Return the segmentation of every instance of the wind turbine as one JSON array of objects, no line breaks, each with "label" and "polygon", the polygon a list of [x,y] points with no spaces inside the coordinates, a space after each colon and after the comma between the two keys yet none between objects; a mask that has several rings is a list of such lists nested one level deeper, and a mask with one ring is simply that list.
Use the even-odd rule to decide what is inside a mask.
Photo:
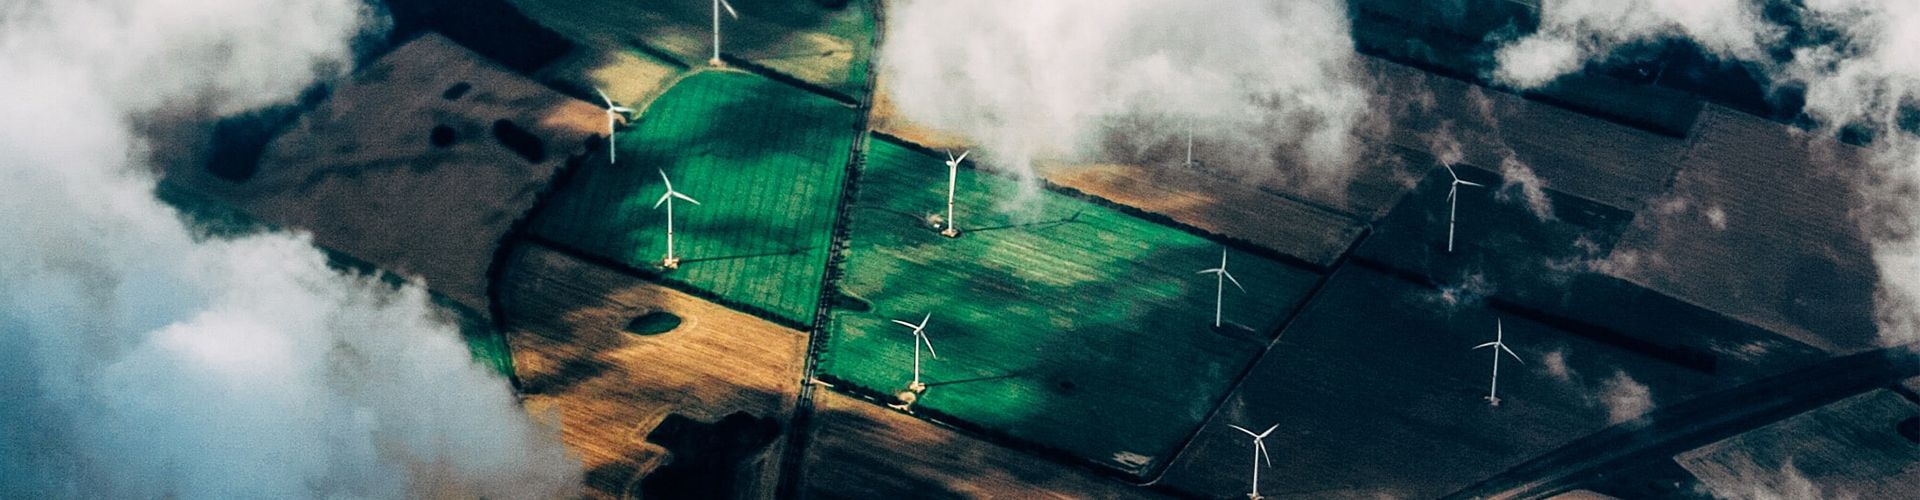
[{"label": "wind turbine", "polygon": [[632,108],[615,105],[606,94],[596,87],[595,91],[606,105],[609,135],[608,134],[610,164],[615,163],[617,152],[615,135],[616,125],[619,121],[624,121],[624,114],[633,112]]},{"label": "wind turbine", "polygon": [[1247,497],[1251,500],[1258,500],[1262,497],[1258,493],[1258,483],[1260,462],[1264,460],[1268,467],[1272,467],[1270,457],[1264,444],[1263,440],[1277,428],[1277,423],[1260,433],[1256,433],[1240,426],[1229,424],[1229,426],[1252,437],[1254,444],[1253,468],[1251,483],[1251,490]]},{"label": "wind turbine", "polygon": [[1199,274],[1215,274],[1217,278],[1216,291],[1216,311],[1214,327],[1219,328],[1221,324],[1224,282],[1232,282],[1244,293],[1245,289],[1227,270],[1227,251],[1223,247],[1221,265],[1217,268],[1208,269],[1197,272]]},{"label": "wind turbine", "polygon": [[1503,326],[1498,318],[1496,322],[1497,333],[1495,341],[1475,346],[1474,350],[1490,347],[1494,348],[1492,379],[1489,394],[1486,398],[1492,406],[1497,406],[1501,403],[1497,395],[1497,381],[1500,362],[1500,355],[1503,351],[1518,362],[1525,363],[1503,342]]},{"label": "wind turbine", "polygon": [[1190,123],[1186,132],[1186,159],[1183,166],[1190,169],[1198,167],[1193,157],[1193,133],[1192,126]]},{"label": "wind turbine", "polygon": [[1453,248],[1457,209],[1457,198],[1458,188],[1462,185],[1484,187],[1484,185],[1460,179],[1450,165],[1442,163],[1443,168],[1448,172],[1451,178],[1451,182],[1447,199],[1450,203],[1449,220],[1449,229],[1447,247],[1448,253],[1452,252]]},{"label": "wind turbine", "polygon": [[656,210],[664,203],[667,210],[667,247],[666,254],[661,265],[667,269],[677,269],[680,260],[674,251],[673,210],[673,199],[677,198],[698,205],[698,201],[673,189],[670,181],[664,171],[660,170],[660,175],[667,190],[654,206]]},{"label": "wind turbine", "polygon": [[918,325],[901,320],[891,320],[895,323],[912,329],[915,351],[914,358],[913,379],[908,388],[911,393],[917,394],[925,391],[926,385],[921,382],[920,378],[921,364],[920,349],[923,344],[929,353],[937,360],[937,355],[929,339],[924,332],[924,328],[930,319],[931,314],[929,312]]},{"label": "wind turbine", "polygon": [[949,168],[949,187],[947,195],[947,216],[945,222],[945,227],[940,234],[950,238],[958,237],[959,231],[955,225],[954,212],[954,200],[957,181],[957,170],[962,161],[971,153],[969,149],[956,158],[948,151],[948,159],[945,163]]},{"label": "wind turbine", "polygon": [[720,56],[720,13],[723,8],[732,17],[737,20],[739,16],[732,6],[724,0],[714,0],[712,10],[712,33],[713,37],[712,50],[712,57],[709,62],[711,65],[716,67],[725,65]]}]

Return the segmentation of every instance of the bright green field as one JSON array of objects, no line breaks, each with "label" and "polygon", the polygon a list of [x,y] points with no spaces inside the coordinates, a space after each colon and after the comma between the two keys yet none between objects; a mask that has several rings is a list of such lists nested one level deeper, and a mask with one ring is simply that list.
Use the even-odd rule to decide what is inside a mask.
[{"label": "bright green field", "polygon": [[946,168],[940,160],[889,142],[874,140],[850,216],[850,241],[841,288],[850,297],[835,304],[828,347],[820,360],[821,373],[847,383],[892,395],[910,382],[913,344],[909,330],[888,320],[917,321],[932,312],[927,332],[941,358],[924,360],[923,378],[931,387],[917,407],[1136,474],[1145,474],[1167,459],[1226,394],[1234,379],[1263,349],[1269,335],[1320,278],[1315,273],[1234,251],[1228,268],[1250,291],[1242,294],[1228,285],[1225,302],[1228,334],[1212,330],[1216,280],[1195,272],[1218,265],[1221,246],[1199,237],[1066,196],[1043,191],[1018,220],[993,209],[1016,195],[1017,185],[1001,177],[962,169],[959,180],[960,239],[943,238],[923,220],[926,215],[944,210]]},{"label": "bright green field", "polygon": [[665,273],[663,278],[709,292],[731,303],[755,308],[798,324],[811,323],[826,261],[834,214],[855,130],[856,112],[825,98],[743,72],[707,71],[687,77],[662,94],[639,119],[618,133],[618,165],[609,165],[603,155],[583,166],[538,214],[532,229],[542,239],[649,271],[657,271],[665,252],[665,207],[652,208],[664,191],[658,169],[671,176],[675,189],[702,202],[698,205],[675,200],[675,252],[683,258],[679,269]]}]

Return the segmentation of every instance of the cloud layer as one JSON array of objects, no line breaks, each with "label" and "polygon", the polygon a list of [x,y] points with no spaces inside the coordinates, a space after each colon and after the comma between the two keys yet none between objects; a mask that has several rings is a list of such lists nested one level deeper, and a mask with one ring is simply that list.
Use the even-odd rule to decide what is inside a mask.
[{"label": "cloud layer", "polygon": [[552,432],[523,414],[504,380],[473,363],[457,332],[415,284],[395,289],[371,277],[340,275],[303,236],[275,233],[230,240],[197,241],[175,213],[155,199],[146,143],[130,124],[181,107],[229,113],[288,99],[317,78],[338,74],[350,40],[370,18],[368,7],[354,0],[80,0],[15,2],[0,12],[0,103],[0,214],[10,214],[0,241],[0,351],[11,354],[1,366],[0,471],[9,492],[29,496],[120,498],[472,497],[533,498],[569,495],[581,473]]},{"label": "cloud layer", "polygon": [[982,163],[1032,179],[1034,160],[1100,161],[1115,160],[1173,166],[1184,161],[1186,134],[1192,130],[1198,159],[1215,169],[1274,176],[1298,186],[1320,188],[1343,186],[1358,153],[1353,131],[1369,122],[1368,93],[1356,64],[1344,3],[1336,0],[1191,2],[1183,0],[944,1],[905,0],[892,3],[882,55],[884,83],[902,114],[910,120],[971,138],[984,148]]}]

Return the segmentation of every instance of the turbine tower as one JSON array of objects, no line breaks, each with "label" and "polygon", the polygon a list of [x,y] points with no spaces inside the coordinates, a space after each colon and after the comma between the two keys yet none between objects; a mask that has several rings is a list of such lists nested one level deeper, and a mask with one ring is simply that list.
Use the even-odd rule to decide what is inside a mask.
[{"label": "turbine tower", "polygon": [[661,265],[666,269],[677,269],[680,259],[675,253],[674,248],[673,211],[673,200],[677,198],[698,205],[698,201],[684,194],[674,190],[670,181],[664,171],[660,170],[660,175],[665,185],[666,191],[653,207],[657,210],[664,203],[666,207],[667,225],[667,245],[666,254]]},{"label": "turbine tower", "polygon": [[957,237],[960,233],[955,223],[954,200],[957,182],[957,170],[962,161],[971,153],[968,149],[956,158],[951,153],[947,151],[948,159],[945,163],[949,169],[949,188],[947,194],[947,214],[944,224],[945,228],[941,231],[942,235],[951,238]]},{"label": "turbine tower", "polygon": [[727,14],[737,20],[739,16],[733,7],[724,0],[714,0],[712,10],[712,56],[709,62],[711,66],[719,67],[724,65],[720,55],[721,50],[720,31],[721,20],[720,15],[723,7]]},{"label": "turbine tower", "polygon": [[1451,182],[1447,198],[1450,205],[1449,216],[1449,229],[1447,245],[1447,252],[1453,252],[1457,209],[1458,188],[1463,185],[1478,187],[1484,187],[1484,185],[1460,179],[1450,165],[1443,163],[1442,165],[1450,175]]},{"label": "turbine tower", "polygon": [[1257,433],[1236,425],[1228,424],[1232,428],[1252,437],[1254,445],[1251,486],[1248,496],[1249,500],[1258,500],[1262,498],[1258,492],[1260,462],[1264,460],[1268,467],[1272,467],[1271,460],[1263,440],[1277,428],[1277,423],[1262,432]]},{"label": "turbine tower", "polygon": [[1497,382],[1501,356],[1499,355],[1503,352],[1512,357],[1518,362],[1524,364],[1524,361],[1508,348],[1503,339],[1503,326],[1497,318],[1496,323],[1496,340],[1472,348],[1476,350],[1490,347],[1494,348],[1492,375],[1492,380],[1489,394],[1485,399],[1489,401],[1491,406],[1497,406],[1501,403],[1497,395]]},{"label": "turbine tower", "polygon": [[609,160],[610,164],[616,163],[617,152],[615,131],[617,123],[624,120],[625,113],[633,112],[632,108],[615,105],[606,94],[596,87],[595,91],[605,104],[608,123]]},{"label": "turbine tower", "polygon": [[914,355],[913,378],[908,387],[909,391],[914,394],[924,393],[926,386],[920,379],[921,369],[921,361],[920,350],[923,344],[931,356],[937,359],[937,355],[929,339],[924,332],[924,328],[930,319],[931,314],[929,312],[918,325],[901,320],[891,320],[895,323],[912,329],[912,333],[914,337]]},{"label": "turbine tower", "polygon": [[1227,251],[1223,248],[1221,253],[1222,257],[1220,267],[1199,271],[1198,274],[1216,274],[1216,311],[1214,323],[1215,328],[1221,327],[1222,320],[1222,307],[1224,286],[1225,282],[1231,282],[1244,293],[1245,289],[1227,270]]}]

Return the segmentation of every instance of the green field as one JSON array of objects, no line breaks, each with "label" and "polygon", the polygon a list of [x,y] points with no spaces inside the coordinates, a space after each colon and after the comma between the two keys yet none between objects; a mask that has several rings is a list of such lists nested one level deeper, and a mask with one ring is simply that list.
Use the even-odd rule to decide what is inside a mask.
[{"label": "green field", "polygon": [[1215,280],[1195,272],[1218,265],[1221,247],[1214,242],[1051,191],[1010,214],[999,208],[1019,190],[1012,180],[963,169],[959,178],[960,239],[944,239],[926,221],[926,216],[944,210],[946,168],[940,160],[890,142],[874,140],[850,214],[850,240],[840,287],[847,297],[836,301],[828,347],[819,363],[823,376],[890,395],[909,383],[914,344],[908,330],[888,321],[894,319],[916,321],[931,311],[928,333],[941,358],[925,360],[923,378],[931,387],[916,407],[1134,474],[1145,474],[1167,459],[1217,404],[1242,370],[1263,350],[1271,333],[1321,277],[1316,274],[1233,250],[1229,269],[1250,291],[1243,294],[1228,287],[1225,304],[1227,328],[1213,330]]},{"label": "green field", "polygon": [[664,279],[708,292],[729,303],[758,310],[796,324],[811,323],[826,262],[834,213],[856,129],[857,112],[834,101],[750,74],[730,71],[706,71],[687,77],[662,94],[639,119],[618,133],[619,164],[610,166],[603,155],[586,162],[538,213],[531,227],[541,239],[652,272],[665,254],[665,210],[652,208],[664,191],[658,170],[667,172],[677,190],[700,201],[701,205],[675,202],[676,252],[683,260],[679,269],[664,274]]}]

